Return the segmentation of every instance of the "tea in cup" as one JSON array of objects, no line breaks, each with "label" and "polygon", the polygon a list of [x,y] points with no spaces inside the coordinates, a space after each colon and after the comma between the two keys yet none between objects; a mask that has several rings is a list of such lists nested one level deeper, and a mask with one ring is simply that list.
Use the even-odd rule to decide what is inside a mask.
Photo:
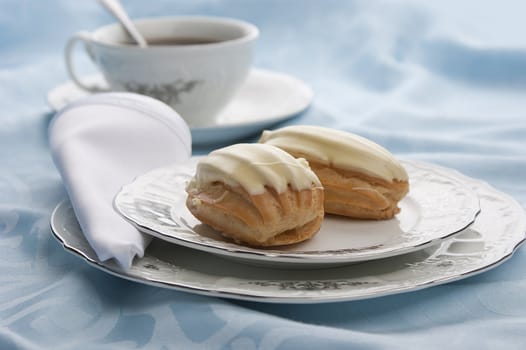
[{"label": "tea in cup", "polygon": [[102,27],[92,32],[78,32],[68,42],[65,49],[66,66],[72,81],[82,89],[92,92],[108,91],[99,87],[86,84],[75,72],[72,60],[72,54],[76,43],[83,42],[87,53],[103,75],[111,91],[130,91],[154,97],[173,107],[191,127],[209,126],[233,97],[248,75],[252,62],[254,44],[260,32],[254,25],[240,20],[216,17],[196,16],[145,19],[133,22],[149,44],[147,48],[142,48],[135,44],[119,24],[114,24]]}]

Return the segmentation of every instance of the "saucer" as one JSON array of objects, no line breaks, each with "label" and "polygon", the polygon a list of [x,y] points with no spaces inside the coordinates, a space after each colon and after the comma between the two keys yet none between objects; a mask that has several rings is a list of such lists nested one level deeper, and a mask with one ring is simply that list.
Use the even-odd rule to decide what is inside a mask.
[{"label": "saucer", "polygon": [[334,215],[326,215],[319,231],[313,238],[301,243],[279,247],[259,248],[237,244],[198,220],[187,209],[185,187],[195,172],[195,167],[200,157],[194,157],[188,162],[156,169],[138,177],[130,184],[123,187],[114,199],[114,206],[119,213],[144,233],[177,244],[247,263],[267,266],[293,268],[316,268],[340,265],[389,257],[415,251],[436,243],[464,229],[474,221],[480,210],[478,196],[460,180],[454,171],[443,171],[432,164],[405,160],[403,164],[409,175],[410,191],[399,204],[401,211],[393,220],[356,220]]},{"label": "saucer", "polygon": [[[252,69],[247,79],[231,102],[224,109],[212,124],[208,126],[191,128],[193,145],[219,144],[253,135],[264,129],[293,117],[305,110],[313,100],[313,91],[306,83],[292,76],[285,74],[262,69]],[[56,87],[48,92],[47,101],[51,108],[57,111],[72,102],[90,94],[76,86],[73,82],[67,82]],[[107,86],[101,73],[83,78],[86,83],[101,86]]]},{"label": "saucer", "polygon": [[80,257],[93,266],[113,275],[140,283],[193,293],[225,298],[278,303],[320,303],[366,299],[418,290],[466,278],[494,268],[511,257],[525,239],[526,217],[524,210],[514,199],[483,182],[457,174],[480,198],[481,213],[470,227],[436,245],[404,255],[335,268],[300,270],[267,268],[236,263],[208,253],[154,239],[141,258],[136,258],[129,270],[123,270],[113,260],[101,262],[84,237],[69,202],[65,201],[57,206],[51,217],[52,232],[68,252]]}]

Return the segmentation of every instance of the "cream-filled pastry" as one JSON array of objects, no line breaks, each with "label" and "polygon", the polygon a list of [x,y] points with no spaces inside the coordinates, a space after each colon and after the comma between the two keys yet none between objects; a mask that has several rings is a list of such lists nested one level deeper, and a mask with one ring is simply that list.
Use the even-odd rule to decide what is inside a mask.
[{"label": "cream-filled pastry", "polygon": [[306,160],[295,158],[277,147],[261,144],[236,144],[212,152],[198,162],[195,174],[187,186],[186,190],[188,194],[186,205],[195,217],[238,242],[254,246],[272,246],[296,243],[310,238],[319,230],[324,214],[323,202],[324,198],[324,190],[317,176],[310,168]]},{"label": "cream-filled pastry", "polygon": [[324,187],[324,205],[326,213],[342,215],[356,218],[371,219],[389,219],[399,212],[398,202],[409,192],[408,174],[402,165],[389,151],[372,141],[357,135],[339,130],[316,126],[298,125],[286,127],[273,131],[264,131],[259,142],[281,148],[295,157],[306,159],[312,169],[318,176]]}]

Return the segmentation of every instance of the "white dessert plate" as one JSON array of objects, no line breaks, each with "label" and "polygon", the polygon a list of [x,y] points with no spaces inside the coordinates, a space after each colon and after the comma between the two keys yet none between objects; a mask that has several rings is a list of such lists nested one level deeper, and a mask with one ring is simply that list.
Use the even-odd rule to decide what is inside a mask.
[{"label": "white dessert plate", "polygon": [[[313,90],[304,82],[289,75],[262,69],[253,69],[238,93],[211,125],[204,127],[191,128],[192,138],[194,145],[219,144],[249,136],[273,125],[293,117],[305,110],[313,100]],[[57,111],[71,102],[88,95],[89,93],[79,88],[72,82],[68,82],[54,88],[48,92],[47,99],[49,106]],[[87,83],[102,86],[108,86],[102,75],[98,74],[82,78]]]},{"label": "white dessert plate", "polygon": [[309,270],[272,269],[236,263],[208,253],[154,239],[147,249],[143,258],[136,258],[131,268],[125,271],[112,261],[100,262],[85,239],[79,227],[70,204],[67,200],[58,205],[51,217],[51,227],[55,236],[69,252],[79,256],[92,265],[117,276],[141,283],[194,293],[227,298],[276,303],[320,303],[364,299],[418,290],[466,278],[488,270],[507,260],[525,239],[526,225],[526,215],[521,206],[510,197],[477,180],[464,178],[468,186],[476,192],[480,199],[481,213],[470,227],[458,234],[431,247],[408,254],[341,267]]},{"label": "white dessert plate", "polygon": [[458,178],[455,172],[444,173],[431,164],[412,162],[403,162],[409,174],[410,192],[400,203],[401,211],[393,220],[354,220],[344,217],[327,215],[318,233],[308,241],[288,246],[260,249],[234,243],[207,225],[203,224],[190,213],[185,204],[186,198],[185,186],[195,172],[198,157],[194,157],[189,162],[154,170],[141,176],[122,188],[115,198],[114,205],[118,212],[141,231],[169,242],[251,263],[302,268],[322,267],[328,265],[345,264],[400,255],[429,246],[464,229],[473,222],[480,209],[478,196]]}]

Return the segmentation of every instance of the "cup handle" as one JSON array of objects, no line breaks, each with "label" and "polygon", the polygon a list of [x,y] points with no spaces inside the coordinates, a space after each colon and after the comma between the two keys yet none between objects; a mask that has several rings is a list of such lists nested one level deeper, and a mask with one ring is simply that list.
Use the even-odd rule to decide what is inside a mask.
[{"label": "cup handle", "polygon": [[100,86],[93,85],[89,85],[82,82],[77,76],[74,69],[73,64],[72,56],[75,45],[79,42],[83,42],[86,44],[92,43],[91,33],[82,31],[75,34],[69,39],[65,47],[64,56],[65,61],[68,74],[72,81],[80,88],[89,92],[95,93],[100,92],[109,91],[109,90]]}]

